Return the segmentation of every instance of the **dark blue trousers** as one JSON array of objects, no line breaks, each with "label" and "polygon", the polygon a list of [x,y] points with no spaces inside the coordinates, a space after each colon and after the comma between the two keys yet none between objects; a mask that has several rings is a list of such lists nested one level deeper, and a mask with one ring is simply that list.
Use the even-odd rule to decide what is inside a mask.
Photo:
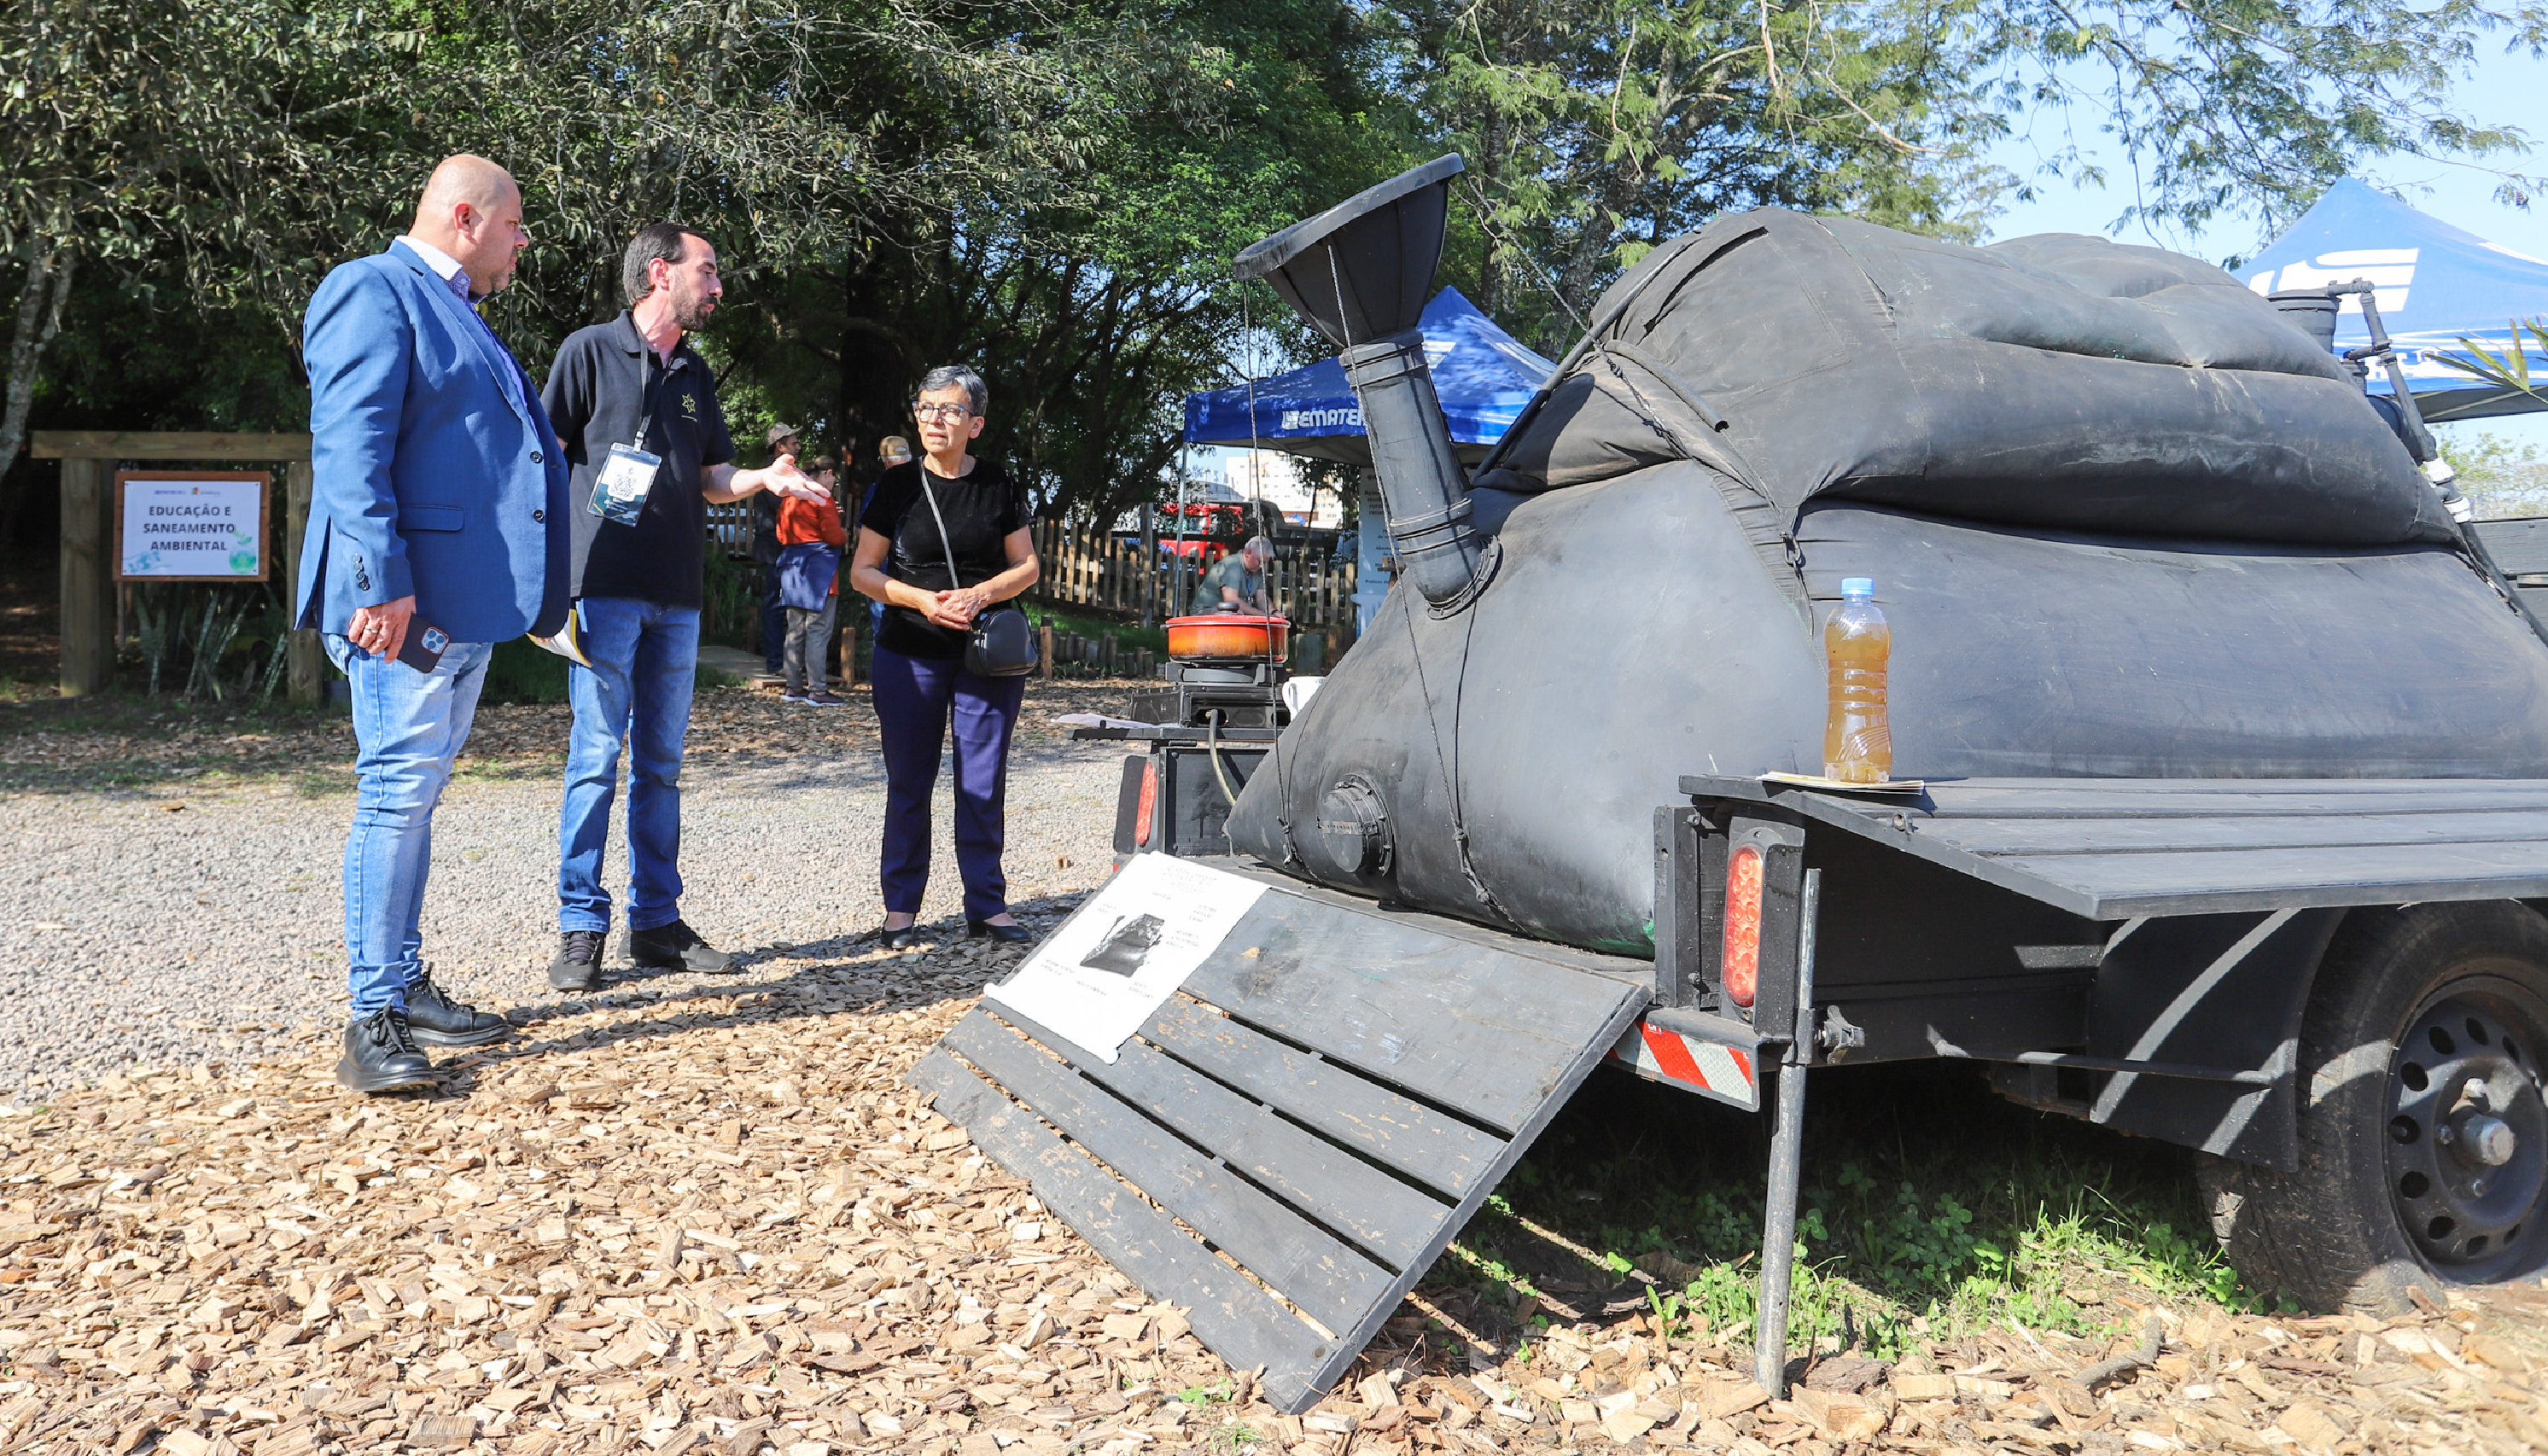
[{"label": "dark blue trousers", "polygon": [[1006,759],[1025,684],[1024,677],[984,678],[963,671],[960,661],[909,657],[878,647],[873,654],[871,697],[879,721],[887,786],[879,874],[886,911],[916,915],[920,910],[931,864],[931,803],[951,716],[955,735],[955,843],[967,920],[986,920],[1007,910],[1002,866]]},{"label": "dark blue trousers", "polygon": [[784,675],[783,652],[787,627],[784,609],[780,599],[780,575],[775,564],[764,566],[761,604],[761,645],[768,671],[774,675]]}]

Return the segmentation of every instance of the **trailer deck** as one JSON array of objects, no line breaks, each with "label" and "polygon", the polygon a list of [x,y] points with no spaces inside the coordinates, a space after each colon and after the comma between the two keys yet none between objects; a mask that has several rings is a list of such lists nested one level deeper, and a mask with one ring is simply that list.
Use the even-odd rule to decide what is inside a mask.
[{"label": "trailer deck", "polygon": [[1917,797],[1849,793],[1753,778],[1687,776],[1680,786],[1695,798],[1773,804],[2092,921],[2433,901],[2548,897],[2548,779],[2163,779],[2007,778],[1932,781]]}]

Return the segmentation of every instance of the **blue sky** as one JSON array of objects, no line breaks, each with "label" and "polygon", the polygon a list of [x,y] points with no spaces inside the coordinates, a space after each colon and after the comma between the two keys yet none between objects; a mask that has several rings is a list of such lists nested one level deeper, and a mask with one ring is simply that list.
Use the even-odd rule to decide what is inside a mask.
[{"label": "blue sky", "polygon": [[[1989,236],[1998,239],[2048,231],[2089,232],[2185,251],[2218,263],[2230,256],[2253,257],[2270,239],[2251,218],[2221,218],[2197,234],[2166,227],[2146,229],[2138,224],[2117,233],[2109,227],[2134,200],[2131,169],[2117,147],[2096,148],[2095,119],[2082,115],[2070,122],[2084,148],[2099,158],[2110,178],[2103,188],[2075,189],[2037,178],[2039,196],[2032,202],[2012,202],[1990,222]],[[2480,167],[2394,157],[2365,167],[2356,176],[2434,217],[2523,253],[2548,257],[2548,195],[2523,210],[2494,200],[2500,178]],[[2489,51],[2453,94],[2461,114],[2484,124],[2513,124],[2531,135],[2533,150],[2527,157],[2496,158],[2494,164],[2523,171],[2548,173],[2548,123],[2539,122],[2542,96],[2548,96],[2548,61]],[[2009,137],[1991,155],[1992,162],[2030,178],[2044,156],[2070,140],[2058,112],[2037,114],[2031,133]],[[2548,415],[2535,414],[2444,427],[2458,433],[2488,432],[2548,454]]]}]

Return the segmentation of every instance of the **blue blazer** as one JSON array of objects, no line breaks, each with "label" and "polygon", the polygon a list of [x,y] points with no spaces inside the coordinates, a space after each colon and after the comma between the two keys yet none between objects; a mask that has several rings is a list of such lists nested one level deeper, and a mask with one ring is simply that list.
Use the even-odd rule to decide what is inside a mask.
[{"label": "blue blazer", "polygon": [[414,594],[418,618],[458,642],[498,642],[531,632],[550,636],[565,620],[569,541],[567,465],[535,391],[508,351],[412,249],[395,243],[388,250],[334,268],[318,289],[305,318],[304,355],[311,385],[315,490],[299,570],[296,624],[342,635],[355,609]]}]

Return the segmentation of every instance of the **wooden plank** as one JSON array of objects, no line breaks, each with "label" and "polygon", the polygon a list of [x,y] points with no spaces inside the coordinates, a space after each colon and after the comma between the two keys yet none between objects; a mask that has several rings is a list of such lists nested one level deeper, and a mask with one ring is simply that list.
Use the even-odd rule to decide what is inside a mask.
[{"label": "wooden plank", "polygon": [[1391,1299],[1371,1312],[1310,1375],[1308,1383],[1314,1390],[1325,1391],[1348,1371],[1403,1298],[1467,1224],[1593,1067],[1599,1064],[1646,1004],[1643,994],[1623,997],[1612,1012],[1593,1028],[1592,1039],[1558,1070],[1544,1099],[1526,1115],[1512,1139],[1488,1172],[1443,1222],[1417,1260],[1403,1274]]},{"label": "wooden plank", "polygon": [[[1114,1064],[1075,1054],[1072,1045],[1003,1005],[996,1012],[1047,1048],[1067,1057],[1080,1072],[1361,1246],[1394,1268],[1404,1268],[1445,1210],[1444,1205],[1136,1040],[1120,1047]],[[949,1034],[948,1044],[1003,1081],[1001,1070],[982,1059],[1004,1051],[967,1018]],[[1021,1098],[1043,1109],[1044,1103],[1021,1093]],[[1055,1118],[1075,1138],[1077,1130]]]},{"label": "wooden plank", "polygon": [[1301,895],[1263,895],[1186,982],[1188,992],[1248,1022],[1386,1082],[1510,1134],[1547,1098],[1574,1054],[1625,998],[1648,999],[1645,985],[1567,969],[1490,946],[1458,942],[1375,913],[1341,912]]},{"label": "wooden plank", "polygon": [[2473,529],[2500,570],[2508,577],[2548,573],[2548,519],[2524,518],[2474,523]]},{"label": "wooden plank", "polygon": [[30,455],[42,459],[155,460],[267,462],[311,459],[313,441],[308,433],[189,432],[51,430],[31,433]]},{"label": "wooden plank", "polygon": [[1380,1086],[1332,1062],[1297,1050],[1196,1003],[1171,998],[1141,1033],[1172,1054],[1357,1150],[1457,1199],[1474,1187],[1503,1148],[1504,1140]]},{"label": "wooden plank", "polygon": [[[2126,789],[2111,781],[2084,780],[2057,787],[1981,784],[1932,784],[1925,816],[1946,819],[2219,817],[2224,815],[2369,814],[2464,810],[2471,807],[2548,808],[2548,781],[2469,778],[2465,780],[2362,780],[2275,786],[2255,780],[2221,780],[2216,787],[2182,780],[2147,781]],[[1904,806],[1869,803],[1854,806],[1858,812],[1888,816]]]},{"label": "wooden plank", "polygon": [[61,530],[59,566],[59,694],[66,697],[93,695],[108,687],[113,659],[114,608],[107,472],[103,461],[84,457],[63,458],[59,471]]},{"label": "wooden plank", "polygon": [[2548,894],[2548,843],[2425,846],[2407,856],[2382,848],[2292,849],[2199,852],[2168,856],[2066,857],[2039,860],[2008,856],[1981,862],[2077,889],[2095,901],[2092,919],[2267,908],[2298,908],[2468,898],[2520,898]]},{"label": "wooden plank", "polygon": [[[315,472],[310,461],[289,462],[285,472],[285,571],[281,593],[289,610],[297,612],[300,564],[315,488]],[[327,664],[317,629],[295,628],[287,649],[287,675],[291,701],[307,705],[318,704],[324,697]]]},{"label": "wooden plank", "polygon": [[[1144,1116],[1080,1078],[1028,1040],[976,1008],[943,1042],[1014,1097],[1232,1257],[1245,1269],[1332,1329],[1348,1327],[1390,1286],[1393,1274],[1239,1177],[1235,1177]],[[1444,1212],[1433,1205],[1426,1228]]]},{"label": "wooden plank", "polygon": [[2327,816],[2268,815],[2138,819],[1943,819],[1922,821],[1916,833],[1931,834],[1968,853],[1997,856],[2029,856],[2141,854],[2239,849],[2361,847],[2548,840],[2548,808],[2435,810],[2420,814],[2378,814]]},{"label": "wooden plank", "polygon": [[[908,1074],[943,1115],[962,1126],[987,1155],[1033,1186],[1038,1196],[1097,1250],[1153,1296],[1190,1309],[1189,1320],[1197,1335],[1234,1368],[1264,1367],[1267,1397],[1287,1409],[1301,1409],[1320,1394],[1304,1377],[1338,1357],[1340,1343],[1320,1333],[1186,1234],[1163,1215],[942,1049],[931,1051]],[[1342,1356],[1349,1363],[1359,1345]]]}]

